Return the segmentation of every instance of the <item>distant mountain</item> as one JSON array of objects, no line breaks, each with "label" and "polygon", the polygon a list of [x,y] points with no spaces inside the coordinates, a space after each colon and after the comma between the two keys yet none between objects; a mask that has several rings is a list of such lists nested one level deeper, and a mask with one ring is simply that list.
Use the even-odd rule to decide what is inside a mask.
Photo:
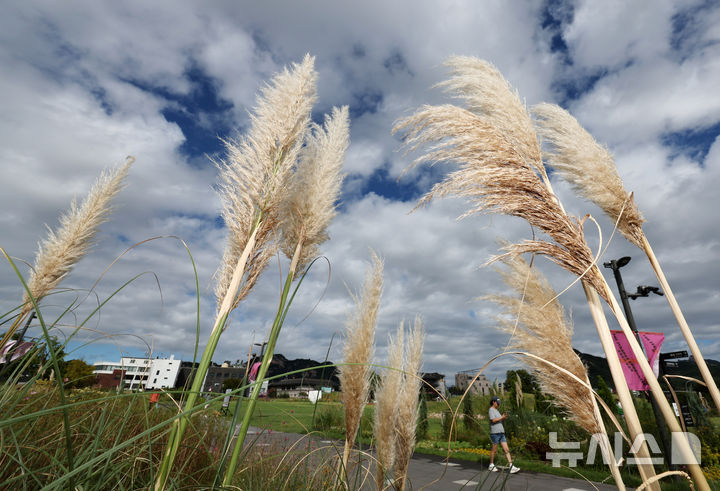
[{"label": "distant mountain", "polygon": [[[583,362],[588,368],[588,372],[592,385],[596,386],[596,379],[598,375],[602,376],[606,382],[608,386],[614,389],[614,385],[607,361],[604,357],[600,357],[584,353],[574,350]],[[671,375],[679,375],[698,379],[702,380],[699,370],[692,357],[685,360],[675,360],[677,363],[677,367],[669,367],[665,373]],[[716,383],[720,382],[720,362],[712,359],[705,359],[706,363]],[[684,386],[685,381],[676,381],[673,383]]]}]

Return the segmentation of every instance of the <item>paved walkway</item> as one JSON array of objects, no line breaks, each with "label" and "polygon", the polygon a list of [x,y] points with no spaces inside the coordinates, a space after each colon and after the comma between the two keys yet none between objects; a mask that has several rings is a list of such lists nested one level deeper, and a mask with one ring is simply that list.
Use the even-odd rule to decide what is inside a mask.
[{"label": "paved walkway", "polygon": [[[440,491],[455,490],[479,490],[488,491],[492,490],[525,491],[535,490],[542,491],[609,491],[617,488],[612,484],[590,483],[580,479],[573,479],[522,470],[518,473],[511,475],[505,472],[488,472],[486,466],[481,466],[479,463],[453,459],[449,463],[442,457],[415,453],[410,464],[408,490]],[[307,435],[272,432],[264,432],[258,428],[250,428],[248,441],[254,440],[254,445],[266,446],[282,444],[285,448],[289,448],[300,439],[308,439]],[[323,448],[324,452],[314,453],[318,458],[325,461],[342,455],[343,442],[311,437],[311,448]],[[364,474],[360,475],[352,469],[347,470],[351,479],[364,485],[358,486],[361,490],[376,491],[373,479],[374,471],[372,467],[371,459],[366,457],[361,464]],[[303,448],[308,443],[303,443],[299,448]]]}]

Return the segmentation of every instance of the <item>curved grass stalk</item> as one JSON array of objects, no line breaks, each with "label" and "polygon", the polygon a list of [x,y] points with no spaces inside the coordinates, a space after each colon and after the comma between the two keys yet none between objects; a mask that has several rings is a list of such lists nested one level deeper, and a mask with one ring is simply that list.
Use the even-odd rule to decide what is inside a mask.
[{"label": "curved grass stalk", "polygon": [[[82,401],[75,403],[68,403],[64,395],[62,384],[58,384],[61,401],[61,404],[57,407],[48,409],[30,414],[20,418],[7,419],[0,422],[0,427],[17,424],[18,422],[30,420],[38,421],[43,415],[50,415],[57,412],[62,412],[66,430],[66,441],[68,440],[67,431],[67,416],[71,408],[81,406],[94,401]],[[112,293],[108,298],[98,304],[89,314],[73,331],[65,340],[63,344],[58,346],[56,350],[62,350],[72,338],[88,322],[117,294],[127,286],[145,273],[140,273],[127,281]],[[51,325],[47,325],[39,312],[39,318],[46,340],[48,339],[48,333],[72,308],[75,303],[69,305]],[[42,365],[41,370],[45,370],[51,366],[60,374],[57,362],[57,357],[52,345],[50,345],[51,355],[51,360]],[[88,455],[89,450],[77,449],[80,451],[72,453],[73,461],[73,465],[82,460]],[[18,393],[13,407],[24,397],[31,388],[33,384],[26,384],[20,393]],[[183,242],[191,260],[195,274],[196,285],[197,287],[197,273],[194,261],[186,244]],[[73,467],[57,466],[63,468],[62,475],[72,474]],[[107,458],[104,468],[106,471],[111,462],[112,452],[106,454]],[[123,395],[114,395],[106,398],[100,399],[114,402]],[[88,469],[88,479],[92,474],[92,469]],[[118,433],[118,439],[122,433],[122,429]],[[95,447],[100,442],[95,439]],[[147,433],[148,439],[151,435]],[[114,446],[117,447],[118,440]],[[10,409],[6,407],[4,411]],[[133,393],[129,396],[135,396]],[[199,288],[195,290],[199,292]]]},{"label": "curved grass stalk", "polygon": [[[208,342],[203,353],[185,403],[185,409],[180,414],[184,415],[188,410],[194,408],[202,387],[204,375],[207,371],[221,335],[224,330],[228,316],[233,306],[235,293],[238,289],[243,277],[247,261],[254,246],[260,218],[258,218],[245,248],[237,263],[231,282],[221,306]],[[175,460],[183,437],[189,421],[185,416],[180,419],[176,420],[169,436],[166,452],[161,463],[155,483],[155,490],[164,489],[172,466]]]},{"label": "curved grass stalk", "polygon": [[[202,406],[196,406],[187,410],[183,413],[179,413],[121,442],[93,458],[77,466],[58,477],[51,483],[42,488],[43,490],[56,489],[65,489],[67,481],[73,481],[76,476],[81,473],[92,469],[97,465],[113,455],[130,446],[139,440],[144,438],[186,416],[202,409]],[[74,404],[65,405],[62,409],[76,405],[87,404],[88,400]],[[16,418],[15,421],[20,420],[31,419],[32,415]],[[103,399],[113,399],[124,396],[123,394],[118,394]],[[218,401],[222,399],[223,395],[222,395],[210,401]],[[137,397],[137,394],[128,394],[126,396]]]},{"label": "curved grass stalk", "polygon": [[[38,308],[37,302],[25,280],[14,262],[1,246],[0,251],[5,257],[21,282],[25,292],[29,299],[40,323],[43,332],[43,336],[47,345],[55,372],[59,377],[61,373],[56,352],[52,345],[50,335],[46,326],[42,315]],[[69,412],[65,409],[63,412],[63,422],[65,438],[67,466],[71,473],[73,469],[73,451],[72,438],[70,428]],[[61,401],[64,406],[67,403],[65,391],[63,385],[62,380],[58,380],[57,384]],[[74,487],[73,481],[70,479],[69,487]]]},{"label": "curved grass stalk", "polygon": [[224,486],[230,485],[233,476],[238,464],[240,456],[249,427],[251,418],[266,374],[274,353],[275,346],[281,329],[290,306],[307,272],[306,270],[301,276],[298,284],[289,299],[290,290],[295,276],[295,272],[302,249],[302,243],[298,242],[296,247],[282,292],[276,315],[269,335],[267,348],[254,385],[238,435],[223,481]]},{"label": "curved grass stalk", "polygon": [[[515,291],[519,296],[496,295],[485,297],[504,307],[504,313],[515,317],[514,321],[500,317],[500,329],[511,334],[507,349],[512,346],[535,354],[566,368],[587,381],[587,370],[572,348],[573,325],[567,321],[564,310],[558,300],[558,296],[543,275],[522,258],[518,256],[501,258],[507,269],[498,269],[505,284]],[[557,373],[547,370],[547,365],[530,358],[528,365],[533,368],[544,390],[555,397],[555,403],[569,411],[570,418],[591,434],[601,433],[601,449],[618,488],[626,489],[612,451],[598,406],[588,389]]]}]

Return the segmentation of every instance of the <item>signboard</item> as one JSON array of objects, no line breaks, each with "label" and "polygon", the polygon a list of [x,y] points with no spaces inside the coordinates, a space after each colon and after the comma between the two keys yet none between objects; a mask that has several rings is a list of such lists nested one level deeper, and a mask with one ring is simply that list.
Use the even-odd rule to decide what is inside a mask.
[{"label": "signboard", "polygon": [[694,426],[694,421],[692,417],[691,413],[687,404],[685,404],[681,403],[680,408],[684,422],[686,427],[689,427]]},{"label": "signboard", "polygon": [[660,354],[660,359],[663,360],[672,359],[687,358],[688,356],[688,352],[683,350],[684,351],[679,351],[667,353],[664,353]]},{"label": "signboard", "polygon": [[[612,338],[622,367],[623,373],[627,381],[630,390],[644,391],[649,390],[649,386],[642,372],[635,356],[623,331],[611,331]],[[659,353],[664,337],[664,333],[646,332],[637,332],[648,356],[648,360],[656,376],[659,374]]]},{"label": "signboard", "polygon": [[228,408],[230,403],[231,396],[228,394],[233,391],[231,390],[233,389],[226,389],[225,394],[226,392],[226,394],[223,400],[222,407],[224,408]]}]

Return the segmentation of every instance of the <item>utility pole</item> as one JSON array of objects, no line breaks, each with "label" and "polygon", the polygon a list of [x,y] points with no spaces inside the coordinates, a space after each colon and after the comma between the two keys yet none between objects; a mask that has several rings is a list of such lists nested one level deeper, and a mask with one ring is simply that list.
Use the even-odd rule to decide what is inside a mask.
[{"label": "utility pole", "polygon": [[[657,287],[643,286],[639,286],[636,293],[628,295],[625,289],[620,270],[630,262],[631,257],[625,256],[617,260],[612,260],[603,264],[605,267],[613,270],[614,275],[628,323],[643,351],[646,357],[648,356],[643,343],[639,336],[628,298],[632,298],[634,300],[639,297],[647,297],[651,292],[662,296],[663,294]],[[646,390],[644,394],[651,404],[664,449],[664,453],[669,470],[675,470],[676,466],[670,462],[671,450],[671,444],[668,429],[657,402]],[[662,375],[662,364],[660,364],[660,375]]]}]

